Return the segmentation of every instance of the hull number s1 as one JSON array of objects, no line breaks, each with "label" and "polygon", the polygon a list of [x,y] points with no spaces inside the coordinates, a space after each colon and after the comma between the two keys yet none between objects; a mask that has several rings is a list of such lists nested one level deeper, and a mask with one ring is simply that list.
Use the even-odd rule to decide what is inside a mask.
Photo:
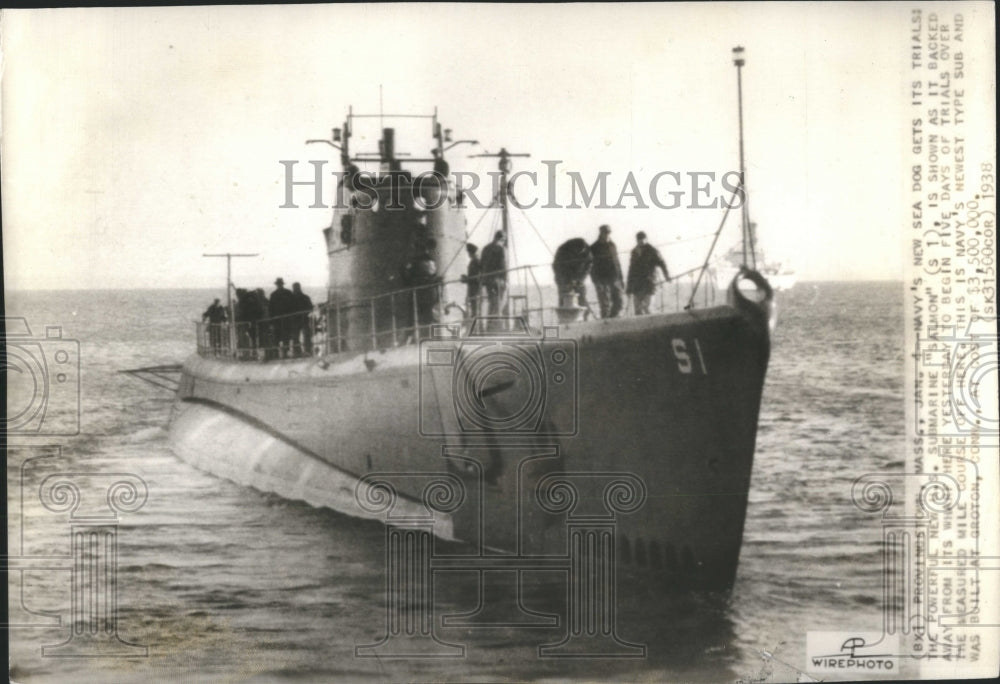
[{"label": "hull number s1", "polygon": [[678,371],[684,374],[698,373],[704,375],[708,374],[707,369],[698,339],[694,337],[690,344],[681,338],[673,338],[671,344],[674,355],[678,365]]}]

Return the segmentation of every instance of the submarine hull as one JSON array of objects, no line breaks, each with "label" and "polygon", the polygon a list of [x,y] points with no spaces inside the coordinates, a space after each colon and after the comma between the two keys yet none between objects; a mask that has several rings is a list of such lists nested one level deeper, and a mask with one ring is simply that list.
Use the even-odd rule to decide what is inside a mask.
[{"label": "submarine hull", "polygon": [[[508,369],[488,374],[486,391],[468,395],[463,367],[471,365],[483,339],[433,339],[379,351],[345,352],[327,357],[253,363],[194,355],[185,362],[170,429],[176,455],[198,468],[248,486],[350,514],[391,520],[433,517],[433,531],[440,537],[468,542],[486,553],[540,556],[565,553],[574,520],[602,521],[611,527],[620,564],[654,576],[669,586],[723,589],[732,586],[737,568],[750,482],[760,401],[769,353],[767,316],[756,308],[727,305],[698,311],[564,324],[545,337],[516,338],[538,375]],[[369,486],[381,477],[391,482],[392,509],[373,507]],[[452,487],[451,495],[435,507],[435,482]],[[494,334],[489,344],[512,343]]]}]

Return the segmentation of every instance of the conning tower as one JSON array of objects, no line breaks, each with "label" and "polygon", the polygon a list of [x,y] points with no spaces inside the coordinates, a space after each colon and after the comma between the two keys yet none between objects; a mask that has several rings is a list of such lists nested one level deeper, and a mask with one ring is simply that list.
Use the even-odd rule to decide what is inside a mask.
[{"label": "conning tower", "polygon": [[[329,266],[329,304],[340,307],[340,335],[351,337],[353,350],[391,347],[421,333],[414,329],[420,294],[435,283],[457,280],[467,266],[464,249],[466,219],[458,196],[443,153],[461,141],[450,144],[450,130],[444,131],[434,115],[362,115],[349,112],[342,129],[333,129],[333,145],[340,149],[343,172],[337,186],[332,225],[324,230]],[[395,128],[382,126],[377,150],[353,152],[351,144],[357,120],[384,119],[427,120],[430,124],[430,156],[401,152],[397,149]],[[461,310],[448,306],[451,302],[462,304],[465,295],[456,287],[446,288],[438,285],[440,291],[435,296],[438,320],[461,319]],[[364,121],[358,127],[369,128]]]}]

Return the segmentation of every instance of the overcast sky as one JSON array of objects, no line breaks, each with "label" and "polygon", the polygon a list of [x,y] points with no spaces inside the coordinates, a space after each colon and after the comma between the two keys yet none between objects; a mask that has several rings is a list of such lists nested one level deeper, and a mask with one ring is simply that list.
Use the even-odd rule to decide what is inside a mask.
[{"label": "overcast sky", "polygon": [[[237,285],[268,286],[276,275],[320,287],[327,281],[322,228],[330,224],[330,209],[310,209],[311,190],[296,188],[297,209],[283,208],[285,176],[280,160],[298,160],[299,180],[310,176],[309,160],[327,159],[337,169],[331,147],[304,144],[307,138],[327,138],[348,110],[378,113],[380,84],[386,113],[431,113],[435,107],[456,138],[475,138],[481,144],[452,149],[452,170],[487,171],[493,166],[465,155],[501,148],[532,154],[514,167],[546,176],[543,161],[557,161],[557,193],[565,203],[573,170],[589,183],[606,170],[609,202],[615,204],[630,171],[648,208],[636,208],[634,196],[620,209],[530,209],[527,216],[551,247],[576,234],[594,238],[598,224],[610,223],[620,249],[629,247],[638,228],[648,232],[676,271],[695,264],[717,225],[721,209],[657,209],[649,200],[649,180],[662,171],[680,172],[684,186],[659,185],[663,202],[671,189],[684,191],[683,206],[692,203],[691,172],[724,173],[738,169],[736,73],[730,48],[745,45],[744,106],[750,210],[770,259],[794,265],[801,280],[900,278],[902,274],[909,4],[716,4],[685,5],[402,5],[213,7],[3,11],[3,227],[5,288],[211,287],[220,284],[225,263],[200,256],[205,252],[259,252],[260,256],[233,265]],[[549,254],[530,226],[515,210],[518,262],[546,263]],[[426,157],[431,144],[427,131],[401,127],[398,148]],[[991,23],[992,7],[964,7],[967,27]],[[355,149],[374,149],[371,135],[358,134]],[[523,201],[548,192],[520,186]],[[471,240],[485,243],[489,219]],[[480,213],[469,211],[470,230]]]}]

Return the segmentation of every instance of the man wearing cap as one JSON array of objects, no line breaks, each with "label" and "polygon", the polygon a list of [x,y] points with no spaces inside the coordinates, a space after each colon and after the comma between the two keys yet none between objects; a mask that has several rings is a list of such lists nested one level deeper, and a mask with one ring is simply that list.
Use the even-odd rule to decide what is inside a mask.
[{"label": "man wearing cap", "polygon": [[651,298],[656,288],[656,268],[660,268],[666,281],[670,282],[670,276],[663,258],[657,249],[646,242],[646,233],[641,231],[637,233],[637,244],[631,253],[630,264],[627,279],[627,286],[626,293],[634,297],[634,310],[636,315],[648,314]]},{"label": "man wearing cap", "polygon": [[277,357],[282,358],[288,356],[290,351],[293,323],[290,316],[294,311],[294,298],[291,292],[284,288],[284,280],[280,277],[275,280],[276,289],[269,297],[269,313],[273,324],[277,347]]},{"label": "man wearing cap", "polygon": [[507,271],[506,238],[503,231],[498,231],[491,243],[483,248],[480,262],[481,266],[482,282],[487,292],[489,311],[489,316],[500,316],[504,301],[507,284]]},{"label": "man wearing cap", "polygon": [[622,292],[624,288],[622,272],[616,246],[610,238],[611,229],[607,224],[599,227],[599,237],[590,247],[593,263],[591,273],[591,279],[596,289],[602,318],[613,318],[619,316],[623,303]]}]

